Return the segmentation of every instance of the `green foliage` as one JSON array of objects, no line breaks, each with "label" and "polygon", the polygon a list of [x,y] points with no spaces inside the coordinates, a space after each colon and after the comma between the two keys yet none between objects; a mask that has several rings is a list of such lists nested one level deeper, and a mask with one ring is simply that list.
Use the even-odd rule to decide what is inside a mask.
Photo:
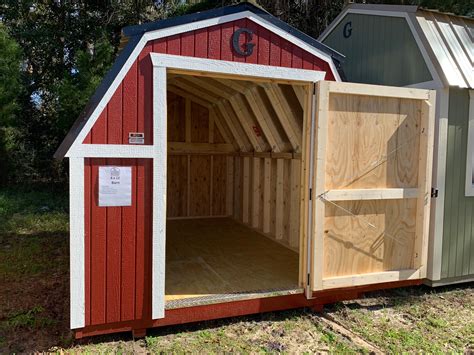
[{"label": "green foliage", "polygon": [[31,189],[16,189],[4,188],[0,189],[0,236],[6,234],[34,234],[50,232],[67,232],[67,219],[68,201],[66,192],[58,189],[42,188],[39,186],[31,186]]},{"label": "green foliage", "polygon": [[[84,107],[112,63],[118,50],[121,29],[125,26],[155,19],[161,14],[152,0],[114,0],[105,2],[85,1],[73,1],[3,0],[0,4],[0,20],[22,49],[23,57],[21,78],[24,90],[22,94],[9,130],[1,129],[0,134],[0,154],[8,159],[1,160],[0,183],[56,182],[65,181],[66,176],[64,163],[59,163],[53,159],[53,154],[72,124]],[[1,50],[0,55],[1,62],[12,56]],[[13,102],[10,98],[1,95],[0,88],[0,98]]]},{"label": "green foliage", "polygon": [[37,306],[33,308],[28,310],[17,311],[9,315],[8,319],[1,324],[2,328],[8,328],[16,330],[23,329],[41,328],[52,324],[56,321],[40,315],[45,311],[41,306]]},{"label": "green foliage", "polygon": [[4,25],[0,23],[0,99],[0,127],[10,125],[18,108],[18,98],[22,90],[21,75],[21,49],[17,43],[8,33]]},{"label": "green foliage", "polygon": [[[0,189],[0,279],[5,280],[18,280],[24,277],[28,277],[60,269],[65,273],[67,269],[67,246],[66,242],[68,230],[67,196],[64,191],[42,188],[38,186],[32,186],[30,190],[8,189]],[[56,265],[57,259],[64,260],[64,264]]]},{"label": "green foliage", "polygon": [[444,12],[450,12],[459,15],[465,16],[474,17],[474,5],[472,0],[422,0],[418,3],[423,7],[433,9],[437,9]]},{"label": "green foliage", "polygon": [[15,118],[19,111],[20,107],[20,97],[23,91],[23,86],[21,68],[21,49],[17,42],[9,35],[5,26],[0,22],[0,185],[7,180],[7,172],[11,170],[11,165],[10,152],[14,147],[14,142],[12,141],[13,133],[11,127],[14,123]]},{"label": "green foliage", "polygon": [[65,134],[85,106],[99,84],[112,63],[114,56],[114,48],[110,42],[105,38],[97,41],[93,49],[89,51],[81,50],[77,51],[75,55],[75,65],[73,70],[64,72],[63,77],[53,89],[55,98],[57,98],[55,110],[57,114],[57,121],[58,129],[62,130]]}]

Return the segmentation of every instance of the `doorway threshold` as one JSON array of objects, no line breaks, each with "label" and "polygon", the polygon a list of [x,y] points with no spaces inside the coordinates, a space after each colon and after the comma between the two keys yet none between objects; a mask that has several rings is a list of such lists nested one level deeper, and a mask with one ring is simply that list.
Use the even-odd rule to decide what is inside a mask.
[{"label": "doorway threshold", "polygon": [[289,289],[280,289],[260,290],[241,292],[230,293],[212,294],[166,301],[165,306],[165,310],[191,307],[221,303],[233,302],[251,299],[265,298],[290,295],[300,294],[304,292],[304,288],[293,288]]}]

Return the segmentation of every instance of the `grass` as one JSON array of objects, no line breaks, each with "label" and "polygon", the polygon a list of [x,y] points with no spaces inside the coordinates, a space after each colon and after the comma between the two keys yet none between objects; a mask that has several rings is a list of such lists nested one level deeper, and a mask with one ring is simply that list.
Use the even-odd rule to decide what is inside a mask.
[{"label": "grass", "polygon": [[472,351],[474,347],[474,297],[472,285],[453,288],[429,289],[425,287],[402,289],[390,292],[374,293],[372,297],[340,304],[332,313],[339,322],[386,352],[419,352],[438,353]]},{"label": "grass", "polygon": [[30,277],[59,267],[65,271],[62,261],[58,266],[56,258],[52,257],[65,252],[65,238],[68,232],[67,193],[44,190],[14,190],[0,190],[0,274],[7,279],[18,279],[24,277]]},{"label": "grass", "polygon": [[176,327],[176,331],[164,334],[159,330],[152,332],[146,339],[144,346],[146,350],[153,353],[160,352],[220,353],[225,352],[254,353],[295,352],[293,353],[337,352],[352,353],[362,351],[348,341],[325,327],[312,312],[304,310],[282,312],[265,314],[231,320],[225,320],[210,322],[195,326],[188,326],[186,330],[182,331],[183,327]]},{"label": "grass", "polygon": [[[220,353],[227,352],[250,353],[365,353],[368,349],[361,348],[322,322],[320,316],[308,310],[287,311],[149,330],[146,339],[132,340],[130,334],[119,334],[74,341],[69,328],[68,209],[67,193],[55,190],[31,188],[32,189],[0,189],[0,353],[47,351],[80,353],[132,353],[136,352],[159,353]],[[474,352],[474,287],[472,284],[435,289],[416,287],[372,293],[362,299],[338,303],[324,309],[340,324],[385,353],[412,353],[419,352],[438,353],[455,352]]]},{"label": "grass", "polygon": [[68,192],[48,189],[37,190],[33,188],[28,190],[22,189],[0,189],[0,235],[10,233],[25,235],[36,233],[53,232],[68,232],[68,213],[67,215],[68,196]]},{"label": "grass", "polygon": [[37,306],[31,309],[16,311],[9,315],[6,320],[2,322],[2,326],[8,330],[13,330],[15,331],[23,329],[32,329],[45,327],[54,324],[56,320],[41,316],[44,312],[44,308],[40,306]]}]

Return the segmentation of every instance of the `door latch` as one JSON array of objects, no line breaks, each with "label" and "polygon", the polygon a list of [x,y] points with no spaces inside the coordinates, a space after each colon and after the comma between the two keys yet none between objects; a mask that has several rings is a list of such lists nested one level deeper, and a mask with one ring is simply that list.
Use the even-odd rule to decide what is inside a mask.
[{"label": "door latch", "polygon": [[436,188],[431,188],[431,196],[432,198],[436,198],[438,197],[438,193],[440,191]]}]

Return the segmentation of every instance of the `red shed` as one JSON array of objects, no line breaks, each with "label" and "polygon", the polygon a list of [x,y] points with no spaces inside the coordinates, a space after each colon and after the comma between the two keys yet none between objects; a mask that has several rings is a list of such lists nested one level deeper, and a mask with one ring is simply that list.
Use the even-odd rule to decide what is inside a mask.
[{"label": "red shed", "polygon": [[56,153],[57,158],[68,157],[70,161],[71,229],[71,326],[77,337],[132,329],[137,336],[151,327],[305,306],[314,306],[335,298],[354,297],[364,289],[355,288],[350,291],[324,291],[315,300],[310,273],[313,257],[307,236],[312,225],[310,209],[313,166],[315,83],[321,80],[340,81],[339,63],[341,55],[253,5],[242,4],[126,28],[123,32],[127,42],[112,68]]}]

